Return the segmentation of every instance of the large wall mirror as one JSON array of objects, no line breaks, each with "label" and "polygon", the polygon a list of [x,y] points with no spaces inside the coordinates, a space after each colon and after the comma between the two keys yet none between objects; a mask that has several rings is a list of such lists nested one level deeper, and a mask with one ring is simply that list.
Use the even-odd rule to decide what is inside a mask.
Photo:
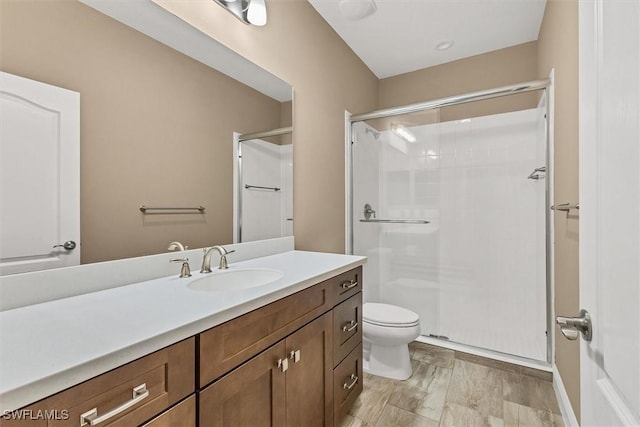
[{"label": "large wall mirror", "polygon": [[[25,1],[1,3],[2,60],[0,67],[3,72],[79,93],[80,107],[80,251],[82,264],[167,252],[169,242],[179,241],[192,248],[232,243],[235,235],[234,200],[237,188],[234,155],[239,136],[290,127],[292,123],[292,87],[219,44],[148,0],[119,2],[99,0],[67,1]],[[290,135],[280,135],[245,150],[277,152],[288,167],[291,162],[290,149],[270,147],[292,144]],[[149,207],[204,207],[191,211],[140,211],[142,205]],[[251,178],[261,180],[260,161],[253,161],[256,168]],[[15,227],[3,219],[3,234]],[[14,188],[25,194],[26,184],[14,183]],[[46,245],[63,244],[66,236],[56,236],[59,240]],[[277,184],[257,182],[253,184],[273,188]],[[253,194],[259,198],[274,196],[267,192]],[[37,151],[23,158],[38,158]],[[283,233],[290,232],[290,227],[282,226]],[[280,179],[292,179],[285,172]],[[39,221],[34,213],[31,224]],[[264,236],[256,229],[257,238]],[[292,216],[290,210],[282,215]]]}]

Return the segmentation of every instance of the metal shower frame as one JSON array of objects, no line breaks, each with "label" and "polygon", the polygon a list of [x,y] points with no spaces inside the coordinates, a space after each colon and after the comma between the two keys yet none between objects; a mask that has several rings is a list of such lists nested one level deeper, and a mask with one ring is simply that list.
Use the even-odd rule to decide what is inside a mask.
[{"label": "metal shower frame", "polygon": [[546,124],[545,134],[546,142],[545,152],[547,170],[545,182],[545,229],[546,271],[546,332],[547,338],[546,363],[552,363],[552,330],[554,326],[553,319],[551,287],[552,281],[551,273],[552,261],[550,257],[552,252],[551,229],[551,222],[550,177],[552,173],[550,169],[550,97],[549,89],[551,85],[551,79],[541,79],[485,90],[472,92],[418,103],[372,111],[367,113],[352,115],[346,113],[345,120],[346,142],[346,171],[347,175],[346,202],[347,209],[346,216],[346,253],[353,254],[353,163],[353,142],[352,127],[353,123],[369,120],[425,111],[439,108],[540,90],[545,92]]}]

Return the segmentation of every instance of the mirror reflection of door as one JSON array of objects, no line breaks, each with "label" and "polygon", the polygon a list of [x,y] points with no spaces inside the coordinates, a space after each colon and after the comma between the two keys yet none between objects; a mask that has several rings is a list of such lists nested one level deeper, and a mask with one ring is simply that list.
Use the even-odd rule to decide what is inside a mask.
[{"label": "mirror reflection of door", "polygon": [[80,262],[79,181],[80,100],[79,93],[6,73],[0,72],[0,163],[1,167],[0,192],[0,275],[10,274],[75,265]]},{"label": "mirror reflection of door", "polygon": [[236,135],[235,148],[236,164],[235,195],[236,199],[234,220],[235,224],[234,242],[244,242],[283,237],[293,236],[293,205],[292,192],[293,168],[292,145],[290,139],[290,127],[252,135]]}]

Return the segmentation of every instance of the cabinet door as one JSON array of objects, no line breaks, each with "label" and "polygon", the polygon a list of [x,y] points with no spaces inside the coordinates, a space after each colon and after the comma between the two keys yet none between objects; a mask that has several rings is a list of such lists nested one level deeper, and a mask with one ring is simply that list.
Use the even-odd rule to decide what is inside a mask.
[{"label": "cabinet door", "polygon": [[332,371],[333,365],[332,338],[333,312],[329,312],[309,324],[290,336],[286,340],[287,355],[289,356],[289,368],[286,373],[286,425],[292,427],[303,426],[307,427],[333,426]]},{"label": "cabinet door", "polygon": [[199,426],[204,427],[220,427],[224,426],[243,427],[252,427],[269,426],[280,427],[285,425],[285,374],[278,367],[278,362],[285,354],[285,342],[281,341],[212,384],[199,394]]},{"label": "cabinet door", "polygon": [[199,352],[200,358],[199,387],[203,387],[287,336],[325,312],[331,309],[333,305],[333,290],[328,282],[323,282],[248,313],[200,334]]}]

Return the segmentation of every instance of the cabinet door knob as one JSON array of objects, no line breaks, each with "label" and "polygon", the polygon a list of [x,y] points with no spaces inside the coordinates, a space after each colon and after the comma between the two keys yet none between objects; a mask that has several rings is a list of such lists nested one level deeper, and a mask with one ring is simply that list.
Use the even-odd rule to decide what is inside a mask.
[{"label": "cabinet door knob", "polygon": [[282,371],[280,372],[285,372],[288,370],[289,364],[288,359],[284,358],[286,359],[278,359],[277,363],[277,367]]},{"label": "cabinet door knob", "polygon": [[289,358],[294,361],[293,362],[293,363],[297,363],[299,362],[301,358],[301,354],[300,350],[295,350],[297,351],[291,351],[290,354]]}]

